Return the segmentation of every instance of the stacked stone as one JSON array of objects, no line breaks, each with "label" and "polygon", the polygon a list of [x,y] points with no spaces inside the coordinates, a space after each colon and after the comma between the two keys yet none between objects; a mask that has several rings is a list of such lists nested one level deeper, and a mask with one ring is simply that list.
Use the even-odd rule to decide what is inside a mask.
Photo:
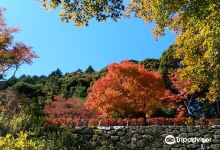
[{"label": "stacked stone", "polygon": [[[76,129],[76,134],[75,132],[77,142],[82,143],[89,145],[95,149],[123,150],[127,150],[131,149],[138,150],[183,150],[191,149],[190,150],[196,149],[194,150],[201,149],[207,149],[220,150],[220,125],[210,126],[165,126],[160,125],[160,126],[154,125],[156,126],[140,126],[118,127],[103,127],[99,129],[95,128],[83,127],[85,128]],[[167,135],[172,135],[175,137],[179,137],[188,138],[193,137],[212,138],[211,142],[207,143],[200,143],[202,142],[194,143],[183,143],[167,144],[164,140]]]}]

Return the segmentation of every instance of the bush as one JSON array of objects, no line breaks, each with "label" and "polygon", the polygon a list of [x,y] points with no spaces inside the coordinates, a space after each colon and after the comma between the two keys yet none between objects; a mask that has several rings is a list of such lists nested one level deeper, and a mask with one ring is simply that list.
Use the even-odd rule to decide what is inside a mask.
[{"label": "bush", "polygon": [[18,134],[14,137],[12,134],[8,134],[4,137],[0,137],[0,149],[9,150],[41,150],[41,149],[43,150],[44,145],[38,141],[34,141],[30,139],[28,139],[28,137],[27,133],[19,132],[21,133]]},{"label": "bush", "polygon": [[180,125],[184,124],[185,117],[184,119],[184,117],[178,118],[169,118],[160,117],[156,118],[151,118],[146,120],[148,124],[159,125]]},{"label": "bush", "polygon": [[31,118],[30,116],[24,115],[17,115],[11,116],[1,115],[1,120],[2,126],[4,126],[8,131],[8,132],[12,133],[16,133],[23,130],[26,130],[26,127],[28,123]]},{"label": "bush", "polygon": [[117,125],[122,126],[126,126],[127,124],[127,120],[126,119],[118,118],[117,121]]},{"label": "bush", "polygon": [[104,118],[100,120],[100,126],[112,126],[116,124],[116,120],[113,118]]},{"label": "bush", "polygon": [[27,107],[27,102],[30,100],[24,95],[19,93],[11,89],[7,89],[9,90],[0,91],[0,112],[6,115],[14,115],[19,113],[23,113],[25,109],[26,105]]},{"label": "bush", "polygon": [[44,138],[44,142],[46,143],[44,149],[47,150],[92,150],[94,149],[91,144],[88,144],[86,140],[87,139],[78,139],[80,138],[76,135],[78,134],[74,134],[75,130],[76,129],[70,128],[65,128],[57,127],[56,129],[52,131],[48,131],[46,136]]},{"label": "bush", "polygon": [[[43,111],[45,112],[47,116],[45,117],[47,121],[53,124],[54,125],[62,125],[66,126],[81,125],[81,126],[85,124],[88,120],[95,117],[96,116],[96,112],[88,108],[79,100],[75,98],[73,98],[65,99],[59,96],[58,96],[54,98],[54,101],[44,107]],[[84,122],[83,120],[84,118]]]},{"label": "bush", "polygon": [[175,117],[175,112],[176,114],[175,110],[170,107],[166,108],[158,108],[153,111],[152,115],[153,119],[155,117],[161,117],[170,118]]},{"label": "bush", "polygon": [[99,120],[97,119],[90,119],[88,123],[88,124],[90,127],[94,127],[98,126],[99,122]]},{"label": "bush", "polygon": [[208,125],[209,124],[209,120],[205,118],[202,118],[198,120],[197,124],[202,125]]},{"label": "bush", "polygon": [[137,118],[133,118],[129,120],[128,124],[134,126],[140,126],[145,124],[145,119],[144,118],[140,118],[136,119]]},{"label": "bush", "polygon": [[220,125],[220,118],[214,118],[212,119],[208,119],[209,125]]},{"label": "bush", "polygon": [[28,131],[35,132],[37,134],[41,134],[42,131],[46,126],[47,125],[44,120],[43,117],[36,117],[36,116],[20,114],[20,115],[9,116],[1,115],[1,126],[8,131],[6,132],[9,133],[18,133],[20,131]]}]

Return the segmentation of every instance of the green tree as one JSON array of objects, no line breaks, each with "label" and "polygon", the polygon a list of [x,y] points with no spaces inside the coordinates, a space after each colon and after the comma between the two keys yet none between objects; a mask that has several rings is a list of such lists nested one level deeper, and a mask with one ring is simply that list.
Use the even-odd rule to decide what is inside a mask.
[{"label": "green tree", "polygon": [[170,73],[181,66],[180,62],[181,60],[174,57],[174,55],[176,51],[176,49],[177,49],[175,45],[174,44],[172,45],[164,52],[163,53],[161,58],[160,59],[159,70],[162,74],[166,74]]},{"label": "green tree", "polygon": [[100,70],[101,71],[96,72],[95,76],[95,80],[99,80],[97,79],[104,77],[107,73],[108,72],[107,67],[105,67]]},{"label": "green tree", "polygon": [[181,62],[181,60],[174,57],[175,53],[177,48],[176,48],[175,44],[174,44],[170,46],[167,50],[163,52],[162,57],[160,59],[159,70],[163,76],[164,81],[166,88],[167,88],[172,91],[172,92],[176,94],[180,92],[174,87],[170,78],[169,75],[178,68],[181,67],[180,60]]},{"label": "green tree", "polygon": [[144,66],[145,68],[150,70],[153,71],[157,71],[159,67],[160,61],[157,59],[149,58],[148,58],[144,59],[144,60],[139,62],[139,64]]},{"label": "green tree", "polygon": [[121,0],[76,0],[72,1],[68,0],[40,0],[43,6],[47,9],[56,8],[60,6],[61,6],[60,16],[62,20],[63,21],[68,22],[72,20],[75,24],[77,26],[83,26],[88,25],[89,21],[89,20],[94,18],[98,21],[103,21],[109,18],[116,20],[122,15],[122,10],[124,10],[123,1]]},{"label": "green tree", "polygon": [[91,65],[89,65],[89,66],[85,71],[85,73],[91,73],[89,74],[94,73],[95,73],[95,71]]},{"label": "green tree", "polygon": [[53,76],[60,77],[62,77],[62,71],[59,69],[58,69],[54,71],[49,75],[48,76],[49,78]]},{"label": "green tree", "polygon": [[82,69],[78,69],[74,72],[77,73],[83,74],[83,73]]},{"label": "green tree", "polygon": [[43,89],[44,93],[46,93],[47,96],[49,96],[53,97],[55,95],[59,95],[61,92],[61,83],[62,85],[61,80],[62,74],[61,70],[57,69],[58,70],[54,71],[49,75],[48,74],[48,79],[47,79]]},{"label": "green tree", "polygon": [[62,85],[61,91],[63,95],[65,98],[69,98],[73,96],[77,97],[82,98],[84,99],[87,95],[87,91],[91,84],[94,80],[95,78],[95,74],[88,73],[84,73],[80,71],[81,72],[76,71],[76,72],[71,73],[65,76],[61,79]]},{"label": "green tree", "polygon": [[13,87],[11,88],[19,93],[23,94],[29,98],[32,99],[30,98],[35,98],[41,96],[45,96],[45,95],[42,90],[42,85],[40,84],[33,85],[28,83],[22,82],[17,82],[16,84],[12,86]]},{"label": "green tree", "polygon": [[6,90],[7,88],[12,86],[17,83],[17,78],[15,76],[13,77],[9,80],[7,80],[7,82],[2,81],[4,82],[0,82],[0,90]]}]

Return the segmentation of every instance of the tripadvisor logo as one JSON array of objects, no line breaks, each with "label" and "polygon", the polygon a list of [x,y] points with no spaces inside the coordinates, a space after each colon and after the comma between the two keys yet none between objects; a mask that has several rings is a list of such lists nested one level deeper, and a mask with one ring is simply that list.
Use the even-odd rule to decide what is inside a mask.
[{"label": "tripadvisor logo", "polygon": [[177,143],[207,143],[211,142],[212,138],[208,138],[196,137],[185,138],[181,137],[175,137],[172,135],[167,135],[165,138],[165,143],[171,145]]},{"label": "tripadvisor logo", "polygon": [[176,142],[175,137],[172,135],[167,135],[165,138],[165,143],[171,145],[171,144],[175,144]]}]

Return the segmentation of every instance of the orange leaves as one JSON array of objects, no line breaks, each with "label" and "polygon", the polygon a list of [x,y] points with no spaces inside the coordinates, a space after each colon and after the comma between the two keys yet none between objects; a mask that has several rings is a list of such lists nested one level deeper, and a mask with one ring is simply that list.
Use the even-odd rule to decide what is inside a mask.
[{"label": "orange leaves", "polygon": [[163,82],[162,78],[158,72],[154,72],[147,70],[142,66],[133,63],[128,61],[123,61],[119,64],[114,63],[108,66],[108,72],[106,76],[102,78],[95,82],[91,89],[89,93],[87,102],[87,106],[94,108],[100,111],[111,115],[134,116],[134,117],[139,116],[144,116],[147,111],[151,110],[155,107],[157,107],[160,102],[159,100],[164,96],[166,90]]},{"label": "orange leaves", "polygon": [[11,28],[6,26],[5,20],[3,16],[3,11],[0,7],[0,75],[4,74],[6,71],[12,68],[17,68],[21,65],[25,63],[28,64],[30,64],[32,59],[36,57],[36,55],[32,50],[31,52],[31,47],[29,47],[24,44],[19,42],[15,43],[13,41],[14,38],[12,34],[17,32],[19,30],[16,28]]},{"label": "orange leaves", "polygon": [[31,47],[28,47],[22,43],[16,43],[13,47],[12,52],[11,50],[12,55],[14,55],[18,64],[23,62],[29,64],[30,64],[32,59],[36,57],[36,54],[35,53],[31,51]]}]

